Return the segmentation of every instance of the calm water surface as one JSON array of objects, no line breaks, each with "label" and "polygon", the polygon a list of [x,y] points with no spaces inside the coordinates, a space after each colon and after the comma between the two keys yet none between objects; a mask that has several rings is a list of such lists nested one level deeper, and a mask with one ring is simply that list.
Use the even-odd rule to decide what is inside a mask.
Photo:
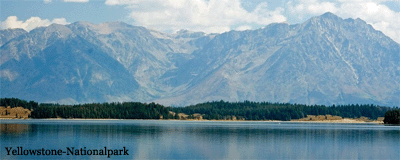
[{"label": "calm water surface", "polygon": [[124,147],[129,150],[128,155],[116,156],[110,158],[125,159],[394,159],[399,160],[400,154],[400,126],[388,126],[373,124],[338,124],[275,122],[235,122],[183,121],[135,120],[0,120],[1,128],[1,146],[0,159],[108,159],[107,156],[75,156],[63,154],[62,156],[51,156],[7,155],[6,147],[29,149],[60,149],[67,151],[66,147],[93,149],[102,149],[106,147],[110,149],[120,149]]}]

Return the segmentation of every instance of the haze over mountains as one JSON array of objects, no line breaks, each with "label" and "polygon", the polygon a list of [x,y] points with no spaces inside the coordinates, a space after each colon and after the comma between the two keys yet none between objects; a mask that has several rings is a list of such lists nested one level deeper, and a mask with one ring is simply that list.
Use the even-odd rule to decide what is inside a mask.
[{"label": "haze over mountains", "polygon": [[19,29],[0,30],[0,69],[1,97],[14,97],[42,102],[76,103],[114,101],[135,101],[148,102],[153,101],[167,105],[185,105],[214,100],[241,101],[247,100],[312,104],[328,104],[371,103],[392,106],[400,106],[400,45],[360,19],[343,19],[331,13],[326,13],[320,16],[312,18],[301,24],[272,24],[258,30],[232,31],[220,34],[208,34],[183,30],[173,34],[164,33],[119,22],[96,24],[85,22],[76,22],[65,26],[56,24],[35,29],[29,32]]}]

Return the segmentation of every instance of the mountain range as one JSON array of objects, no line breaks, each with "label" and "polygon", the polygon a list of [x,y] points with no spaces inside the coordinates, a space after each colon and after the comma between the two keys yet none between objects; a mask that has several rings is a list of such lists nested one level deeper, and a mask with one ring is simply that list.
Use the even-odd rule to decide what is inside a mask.
[{"label": "mountain range", "polygon": [[332,104],[369,103],[392,106],[400,106],[400,45],[361,19],[343,19],[331,13],[326,13],[320,16],[314,17],[300,24],[275,23],[256,30],[232,31],[219,34],[209,34],[184,30],[171,34],[131,25],[121,22],[94,24],[87,22],[77,22],[66,25],[53,24],[47,27],[41,27],[28,32],[21,29],[12,29],[0,30],[0,71],[1,97],[14,97],[42,102],[73,103],[124,101],[157,102],[165,105],[180,106],[215,100],[236,101],[262,101],[310,104]]}]

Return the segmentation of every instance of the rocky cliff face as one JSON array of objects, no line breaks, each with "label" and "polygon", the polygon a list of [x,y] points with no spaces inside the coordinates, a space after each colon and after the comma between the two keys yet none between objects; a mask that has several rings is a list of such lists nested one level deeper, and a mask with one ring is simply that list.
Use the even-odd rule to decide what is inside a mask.
[{"label": "rocky cliff face", "polygon": [[294,25],[280,24],[272,24],[262,29],[242,32],[233,31],[216,36],[204,49],[193,52],[195,58],[191,59],[185,66],[173,71],[172,78],[165,82],[174,86],[188,85],[178,99],[189,103],[195,99],[200,99],[195,102],[207,100],[216,100],[221,99],[233,101],[242,100],[302,103],[311,104],[358,103],[384,103],[390,105],[398,104],[400,87],[399,67],[400,53],[399,45],[383,34],[377,31],[360,19],[348,19],[344,20],[330,13],[313,18],[301,24]]},{"label": "rocky cliff face", "polygon": [[293,25],[283,24],[271,24],[261,29],[244,31],[233,31],[220,34],[207,34],[200,32],[180,31],[174,34],[169,34],[117,22],[105,23],[96,25],[86,22],[78,22],[68,25],[53,25],[26,32],[7,30],[7,34],[0,32],[2,43],[0,50],[1,58],[0,68],[1,90],[1,97],[15,97],[40,101],[67,102],[138,101],[154,101],[169,105],[184,105],[213,100],[244,101],[242,100],[321,104],[372,103],[384,105],[400,105],[400,45],[395,42],[360,19],[342,19],[329,12],[300,24]]},{"label": "rocky cliff face", "polygon": [[7,29],[5,30],[0,30],[0,46],[4,45],[4,44],[12,39],[13,39],[23,34],[28,33],[25,30],[21,29]]}]

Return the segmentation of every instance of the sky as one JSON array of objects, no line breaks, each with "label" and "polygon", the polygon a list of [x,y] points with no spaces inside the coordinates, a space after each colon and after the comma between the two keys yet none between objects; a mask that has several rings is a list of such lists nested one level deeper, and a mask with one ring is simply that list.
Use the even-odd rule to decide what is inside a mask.
[{"label": "sky", "polygon": [[202,31],[208,33],[220,33],[232,30],[238,30],[257,29],[272,23],[284,23],[294,24],[301,23],[314,16],[319,16],[326,12],[331,12],[344,19],[349,18],[361,18],[376,29],[381,31],[400,44],[400,0],[284,0],[280,1],[274,0],[0,0],[0,29],[15,28],[22,28],[28,31],[41,26],[47,26],[53,23],[63,24],[67,24],[79,21],[85,21],[97,24],[105,22],[121,21],[130,24],[160,31],[171,33],[184,29],[195,31]]}]

